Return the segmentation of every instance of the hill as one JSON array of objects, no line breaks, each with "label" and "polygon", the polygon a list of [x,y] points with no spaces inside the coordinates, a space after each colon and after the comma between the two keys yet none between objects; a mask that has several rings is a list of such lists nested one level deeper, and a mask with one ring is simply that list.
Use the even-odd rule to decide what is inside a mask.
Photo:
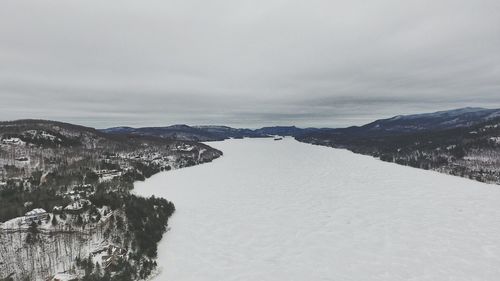
[{"label": "hill", "polygon": [[234,128],[226,126],[199,126],[177,125],[172,126],[158,127],[144,127],[140,128],[122,127],[114,127],[100,130],[102,132],[115,135],[129,135],[152,136],[175,140],[208,141],[220,141],[232,138],[236,139],[247,138],[256,138],[269,137],[277,135],[282,136],[298,136],[310,132],[318,131],[320,129],[310,128],[298,128],[294,126],[283,126],[265,127],[257,129],[238,128]]},{"label": "hill", "polygon": [[500,184],[500,130],[500,110],[490,109],[466,108],[455,110],[424,114],[401,116],[376,121],[363,126],[340,129],[323,130],[310,133],[297,137],[299,141],[338,148],[345,148],[357,153],[371,155],[382,160],[424,169],[428,169],[469,178],[485,182]]},{"label": "hill", "polygon": [[259,135],[249,129],[237,129],[224,126],[193,126],[193,127],[186,125],[172,125],[174,126],[156,127],[144,127],[140,128],[122,127],[103,129],[102,132],[118,135],[122,135],[127,134],[131,135],[152,136],[175,140],[206,141],[219,141],[231,138],[256,137],[265,137],[265,135]]},{"label": "hill", "polygon": [[376,134],[384,134],[388,135],[396,133],[413,133],[421,131],[434,130],[440,130],[464,127],[469,127],[495,118],[500,117],[500,109],[491,109],[467,107],[458,109],[429,113],[409,115],[401,115],[386,119],[378,120],[360,127],[351,127],[350,129],[354,133],[371,135]]},{"label": "hill", "polygon": [[[55,273],[81,269],[87,276],[103,273],[94,267],[97,262],[108,275],[118,276],[115,280],[132,280],[145,279],[154,270],[157,244],[167,229],[168,219],[175,210],[174,205],[165,199],[136,197],[131,191],[135,181],[141,181],[159,172],[191,166],[211,161],[223,153],[204,144],[191,141],[171,140],[153,136],[107,134],[92,128],[59,122],[43,120],[18,120],[0,123],[0,246],[0,279],[10,277],[16,280],[49,280]],[[120,253],[113,257],[112,264],[103,262],[100,252],[116,250]]]}]

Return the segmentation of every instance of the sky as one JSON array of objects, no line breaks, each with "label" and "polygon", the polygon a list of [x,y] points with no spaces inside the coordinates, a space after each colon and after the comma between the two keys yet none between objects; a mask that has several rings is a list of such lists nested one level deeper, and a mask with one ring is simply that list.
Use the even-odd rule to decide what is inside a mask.
[{"label": "sky", "polygon": [[373,0],[309,0],[305,1],[283,0],[140,0],[1,0],[0,5],[0,120],[34,118],[60,120],[99,128],[123,125],[132,126],[158,126],[176,124],[213,124],[252,128],[273,125],[296,125],[302,127],[339,127],[364,124],[376,119],[402,114],[419,113],[470,106],[500,108],[500,0]]}]

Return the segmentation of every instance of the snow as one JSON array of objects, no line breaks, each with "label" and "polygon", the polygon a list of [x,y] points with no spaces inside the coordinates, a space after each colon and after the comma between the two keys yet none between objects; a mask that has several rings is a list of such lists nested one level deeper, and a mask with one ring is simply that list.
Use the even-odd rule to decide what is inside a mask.
[{"label": "snow", "polygon": [[91,205],[91,203],[89,200],[85,199],[78,199],[78,200],[71,203],[67,205],[64,209],[65,210],[73,211],[77,211],[82,209],[86,206]]},{"label": "snow", "polygon": [[56,274],[52,280],[56,281],[66,281],[77,280],[78,278],[78,276],[72,274],[60,273],[58,274]]},{"label": "snow", "polygon": [[442,174],[396,165],[346,151],[300,143],[287,138],[279,142],[268,139],[228,140],[209,144],[225,152],[223,157],[211,163],[158,174],[144,182],[135,184],[138,194],[162,196],[174,202],[177,210],[170,222],[171,229],[159,245],[159,265],[163,270],[155,280],[348,280],[356,281],[390,280],[498,280],[500,273],[500,187]]},{"label": "snow", "polygon": [[19,145],[23,145],[26,143],[24,142],[20,139],[15,137],[11,137],[13,138],[7,138],[2,140],[3,143],[6,144]]},{"label": "snow", "polygon": [[490,141],[496,144],[500,144],[500,137],[492,137],[491,136]]},{"label": "snow", "polygon": [[46,214],[47,213],[44,209],[40,208],[35,208],[37,209],[34,209],[26,213],[25,216],[29,217],[30,216],[37,216],[42,214]]},{"label": "snow", "polygon": [[51,141],[58,140],[56,141],[61,141],[61,139],[45,131],[31,130],[29,130],[25,132],[25,135],[28,135],[32,137],[36,137],[49,140]]},{"label": "snow", "polygon": [[9,220],[0,225],[0,228],[5,229],[15,229],[23,227],[26,228],[28,227],[25,223],[26,218],[23,216],[21,217],[17,217]]}]

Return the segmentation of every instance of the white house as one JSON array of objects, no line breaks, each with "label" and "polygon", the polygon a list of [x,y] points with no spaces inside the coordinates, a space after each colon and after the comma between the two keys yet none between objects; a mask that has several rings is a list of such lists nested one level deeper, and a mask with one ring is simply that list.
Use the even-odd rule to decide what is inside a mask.
[{"label": "white house", "polygon": [[47,219],[49,215],[48,214],[44,209],[40,208],[36,208],[26,213],[25,216],[24,220],[26,223],[30,223],[35,222],[42,220]]}]

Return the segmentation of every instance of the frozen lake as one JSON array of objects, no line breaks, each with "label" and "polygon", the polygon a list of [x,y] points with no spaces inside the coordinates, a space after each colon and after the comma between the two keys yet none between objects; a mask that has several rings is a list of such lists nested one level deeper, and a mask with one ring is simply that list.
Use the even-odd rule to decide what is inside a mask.
[{"label": "frozen lake", "polygon": [[305,280],[351,280],[355,281],[398,280],[500,280],[500,186],[488,185],[452,176],[400,166],[342,150],[303,144],[288,138],[282,141],[267,139],[231,140],[209,144],[225,152],[223,157],[209,164],[158,174],[145,182],[136,184],[137,194],[161,196],[174,202],[177,210],[170,222],[171,231],[166,234],[159,246],[159,262],[162,272],[155,280],[210,281],[241,280]]}]

